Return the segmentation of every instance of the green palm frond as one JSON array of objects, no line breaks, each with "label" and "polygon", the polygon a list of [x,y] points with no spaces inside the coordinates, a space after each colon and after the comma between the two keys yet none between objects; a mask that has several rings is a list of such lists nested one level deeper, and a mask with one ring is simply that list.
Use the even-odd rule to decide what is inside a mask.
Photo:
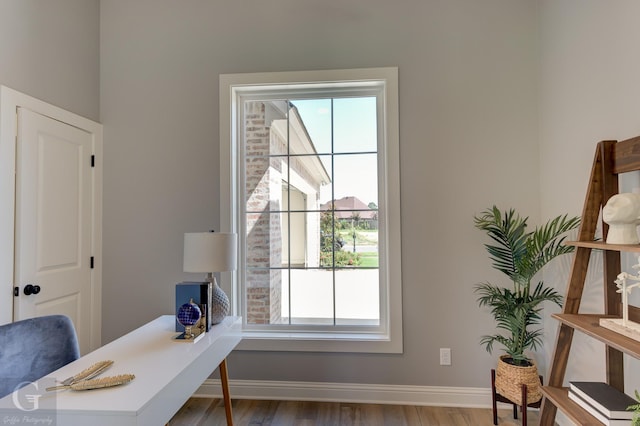
[{"label": "green palm frond", "polygon": [[518,271],[518,265],[519,259],[525,255],[527,250],[527,235],[525,232],[528,218],[522,218],[512,209],[504,213],[504,216],[495,205],[493,208],[485,211],[479,216],[475,217],[475,226],[479,229],[486,231],[487,235],[499,245],[485,244],[494,268],[504,273],[513,280]]},{"label": "green palm frond", "polygon": [[[640,426],[640,404],[635,404],[628,407],[627,406],[627,410],[634,411],[634,412],[631,425],[634,426]],[[634,390],[635,398],[636,400],[640,402],[640,395],[638,391],[639,390]]]},{"label": "green palm frond", "polygon": [[567,232],[578,227],[580,222],[578,217],[569,218],[565,215],[557,217],[541,227],[536,228],[527,241],[527,251],[530,255],[522,257],[519,267],[522,275],[530,281],[544,266],[556,257],[573,251],[574,247],[565,245],[564,244]]}]

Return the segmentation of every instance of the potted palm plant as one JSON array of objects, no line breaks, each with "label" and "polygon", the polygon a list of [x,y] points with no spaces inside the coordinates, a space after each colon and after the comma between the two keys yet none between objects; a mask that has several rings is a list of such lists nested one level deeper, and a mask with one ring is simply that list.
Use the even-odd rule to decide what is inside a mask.
[{"label": "potted palm plant", "polygon": [[528,217],[521,217],[513,208],[503,212],[495,206],[474,217],[475,227],[487,233],[493,244],[484,244],[494,269],[504,273],[511,281],[511,287],[504,287],[487,282],[477,284],[475,288],[479,305],[489,307],[496,322],[498,334],[482,336],[481,342],[491,354],[496,343],[504,346],[505,354],[499,358],[496,374],[495,386],[497,393],[522,406],[522,384],[527,384],[527,403],[537,402],[541,397],[537,368],[534,361],[527,356],[526,351],[538,349],[542,344],[542,329],[534,327],[541,324],[541,312],[543,308],[543,302],[551,302],[561,307],[562,297],[554,288],[547,287],[542,280],[532,287],[532,282],[537,273],[549,262],[559,256],[573,251],[573,247],[564,245],[566,233],[578,227],[580,222],[579,217],[558,216],[532,231],[527,230]]}]

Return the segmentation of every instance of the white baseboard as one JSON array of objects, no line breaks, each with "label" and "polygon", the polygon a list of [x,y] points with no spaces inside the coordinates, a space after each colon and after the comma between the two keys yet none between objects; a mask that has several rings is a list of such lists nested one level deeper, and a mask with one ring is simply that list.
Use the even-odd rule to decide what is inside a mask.
[{"label": "white baseboard", "polygon": [[[232,398],[242,399],[265,400],[327,401],[362,403],[438,406],[481,408],[491,408],[491,388],[485,388],[418,386],[381,385],[365,384],[331,383],[276,381],[230,380],[229,384]],[[208,379],[193,396],[200,397],[220,398],[222,393],[219,379]],[[511,405],[500,404],[500,408],[507,408]]]}]

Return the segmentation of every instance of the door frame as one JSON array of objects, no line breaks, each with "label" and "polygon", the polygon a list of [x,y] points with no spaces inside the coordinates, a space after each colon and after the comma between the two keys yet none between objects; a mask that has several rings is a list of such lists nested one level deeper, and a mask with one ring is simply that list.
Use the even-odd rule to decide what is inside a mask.
[{"label": "door frame", "polygon": [[15,212],[16,146],[18,126],[17,109],[21,107],[81,129],[91,134],[95,164],[92,182],[92,230],[91,249],[94,260],[94,267],[91,274],[91,331],[90,346],[91,350],[101,346],[101,328],[102,262],[102,204],[103,166],[102,162],[103,128],[101,124],[14,90],[0,84],[0,207],[0,244],[0,325],[13,322],[13,289],[18,283],[14,283],[15,254],[14,250],[15,232]]}]

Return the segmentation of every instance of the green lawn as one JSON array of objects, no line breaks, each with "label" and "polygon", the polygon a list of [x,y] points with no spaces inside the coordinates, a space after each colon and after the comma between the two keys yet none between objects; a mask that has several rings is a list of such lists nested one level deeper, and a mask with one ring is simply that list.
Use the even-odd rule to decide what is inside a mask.
[{"label": "green lawn", "polygon": [[364,253],[360,253],[361,263],[359,266],[364,267],[377,267],[379,266],[378,261],[378,253],[372,252],[370,253],[366,252],[362,252]]}]

